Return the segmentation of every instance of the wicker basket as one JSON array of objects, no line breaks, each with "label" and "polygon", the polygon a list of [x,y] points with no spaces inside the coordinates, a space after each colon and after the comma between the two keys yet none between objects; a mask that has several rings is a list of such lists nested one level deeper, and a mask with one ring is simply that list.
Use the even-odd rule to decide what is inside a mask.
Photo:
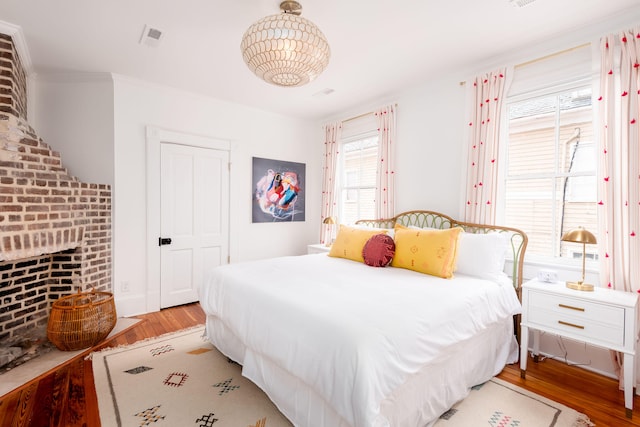
[{"label": "wicker basket", "polygon": [[65,296],[54,302],[50,315],[47,328],[48,339],[59,349],[65,351],[78,350],[93,346],[103,340],[111,331],[114,327],[117,319],[113,294],[108,292],[99,292],[95,291]]}]

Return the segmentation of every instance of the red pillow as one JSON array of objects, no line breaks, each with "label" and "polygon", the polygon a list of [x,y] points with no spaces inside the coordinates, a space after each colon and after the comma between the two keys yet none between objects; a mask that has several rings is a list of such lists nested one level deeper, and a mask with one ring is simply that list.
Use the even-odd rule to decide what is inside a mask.
[{"label": "red pillow", "polygon": [[370,238],[365,244],[363,248],[362,253],[364,259],[364,263],[370,266],[377,267],[386,267],[391,261],[395,252],[395,244],[393,238],[386,234],[376,234]]}]

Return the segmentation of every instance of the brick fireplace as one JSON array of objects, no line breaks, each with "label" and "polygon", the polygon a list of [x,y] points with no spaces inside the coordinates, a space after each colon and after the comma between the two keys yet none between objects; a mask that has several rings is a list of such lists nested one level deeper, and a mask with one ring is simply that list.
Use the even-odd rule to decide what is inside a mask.
[{"label": "brick fireplace", "polygon": [[0,33],[0,347],[15,340],[20,336],[33,334],[35,330],[45,331],[52,302],[64,295],[94,288],[100,291],[111,291],[111,189],[109,185],[83,183],[69,173],[63,165],[60,154],[43,142],[27,122],[26,77],[11,37]]}]

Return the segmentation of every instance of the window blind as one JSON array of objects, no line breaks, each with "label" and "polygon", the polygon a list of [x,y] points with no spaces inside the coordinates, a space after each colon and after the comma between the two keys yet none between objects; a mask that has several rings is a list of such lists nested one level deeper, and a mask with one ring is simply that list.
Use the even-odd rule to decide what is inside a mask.
[{"label": "window blind", "polygon": [[590,79],[592,69],[591,46],[588,44],[515,66],[513,77],[507,96],[511,97],[559,86],[568,83],[573,83],[577,81]]},{"label": "window blind", "polygon": [[342,142],[347,142],[351,140],[363,138],[369,135],[373,132],[377,132],[378,124],[375,114],[371,113],[368,113],[352,119],[345,120],[342,127],[341,138]]}]

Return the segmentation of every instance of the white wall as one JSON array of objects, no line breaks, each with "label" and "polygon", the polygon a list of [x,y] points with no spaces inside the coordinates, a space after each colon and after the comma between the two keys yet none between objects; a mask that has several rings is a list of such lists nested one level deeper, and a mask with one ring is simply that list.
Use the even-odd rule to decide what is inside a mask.
[{"label": "white wall", "polygon": [[462,173],[465,162],[463,145],[465,116],[464,114],[465,88],[459,84],[460,78],[450,74],[433,79],[428,79],[428,83],[405,92],[398,97],[398,127],[396,159],[396,212],[418,209],[428,209],[438,211],[459,219],[460,194],[458,190],[462,184]]},{"label": "white wall", "polygon": [[61,153],[63,164],[72,175],[87,183],[106,184],[114,184],[113,121],[113,85],[110,73],[87,74],[35,76],[31,82],[30,89],[36,92],[31,97],[34,102],[30,109],[29,123],[41,138],[56,151]]},{"label": "white wall", "polygon": [[[232,141],[231,162],[231,232],[230,253],[232,262],[237,262],[274,256],[302,254],[306,252],[306,245],[317,242],[319,233],[322,145],[318,143],[322,136],[321,128],[311,121],[299,120],[168,88],[150,84],[120,76],[114,76],[114,111],[115,192],[114,213],[114,285],[119,315],[130,315],[158,309],[147,305],[145,299],[146,287],[159,285],[146,282],[145,263],[147,239],[157,239],[158,235],[146,236],[146,227],[145,128],[150,125],[169,130],[228,140]],[[251,219],[252,188],[251,175],[251,160],[253,156],[306,163],[306,222],[252,224]],[[123,294],[121,287],[122,282],[128,282],[130,291]]]}]

